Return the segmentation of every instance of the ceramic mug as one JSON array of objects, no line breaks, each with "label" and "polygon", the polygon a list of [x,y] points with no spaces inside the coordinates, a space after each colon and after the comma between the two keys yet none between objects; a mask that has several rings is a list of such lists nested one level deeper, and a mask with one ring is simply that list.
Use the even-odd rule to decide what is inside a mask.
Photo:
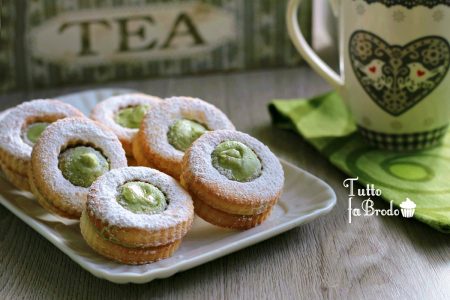
[{"label": "ceramic mug", "polygon": [[301,0],[290,0],[287,13],[287,23],[290,36],[295,46],[312,68],[335,88],[347,104],[361,133],[372,145],[389,150],[419,150],[437,145],[446,133],[450,118],[450,76],[448,72],[450,61],[450,0],[335,0],[331,2],[338,19],[338,28],[340,59],[340,75],[335,72],[318,57],[305,40],[298,25],[298,10]]}]

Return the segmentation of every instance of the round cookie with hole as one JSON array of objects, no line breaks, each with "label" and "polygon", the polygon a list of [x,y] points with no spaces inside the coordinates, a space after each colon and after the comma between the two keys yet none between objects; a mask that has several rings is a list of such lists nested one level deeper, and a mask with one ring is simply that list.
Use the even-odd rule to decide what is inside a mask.
[{"label": "round cookie with hole", "polygon": [[224,129],[235,130],[234,126],[225,114],[216,107],[200,99],[187,97],[174,97],[166,99],[161,103],[150,110],[145,116],[138,133],[133,143],[133,152],[137,162],[141,165],[155,168],[164,172],[178,179],[181,173],[181,163],[185,152],[195,140],[204,134],[205,132]]},{"label": "round cookie with hole", "polygon": [[175,179],[157,170],[144,167],[128,167],[120,169],[114,169],[102,176],[91,186],[87,198],[87,202],[81,218],[80,226],[82,235],[90,247],[100,254],[121,263],[132,264],[145,264],[170,257],[178,248],[182,239],[191,227],[194,216],[194,209],[191,197],[180,185]]},{"label": "round cookie with hole", "polygon": [[119,140],[113,132],[100,124],[85,118],[67,118],[49,125],[33,148],[29,173],[29,179],[31,190],[41,205],[50,212],[67,218],[76,219],[80,218],[86,199],[89,187],[98,177],[112,169],[127,167],[126,156]]},{"label": "round cookie with hole", "polygon": [[182,167],[181,183],[193,197],[196,214],[208,222],[223,227],[237,229],[249,229],[262,223],[269,215],[273,207],[281,196],[284,182],[284,173],[280,162],[267,146],[249,135],[238,131],[220,130],[206,133],[192,144],[184,156]]},{"label": "round cookie with hole", "polygon": [[30,190],[27,174],[30,162],[32,149],[37,140],[48,125],[60,119],[71,117],[83,117],[82,113],[72,106],[58,100],[48,99],[41,99],[23,103],[7,111],[0,120],[0,165],[7,179],[16,187],[23,190]]},{"label": "round cookie with hole", "polygon": [[136,164],[136,163],[133,157],[132,148],[132,142],[138,131],[138,129],[145,114],[150,108],[158,104],[161,100],[161,98],[140,93],[130,93],[111,97],[97,104],[92,111],[90,117],[94,120],[103,124],[114,132],[121,142],[131,165]]}]

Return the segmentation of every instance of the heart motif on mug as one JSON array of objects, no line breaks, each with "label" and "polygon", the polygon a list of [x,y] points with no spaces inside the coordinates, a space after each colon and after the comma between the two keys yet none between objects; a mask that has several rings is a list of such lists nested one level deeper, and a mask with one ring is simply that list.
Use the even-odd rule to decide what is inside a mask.
[{"label": "heart motif on mug", "polygon": [[450,65],[450,46],[446,39],[436,36],[427,36],[413,41],[403,46],[390,44],[374,34],[366,31],[357,31],[352,34],[349,44],[350,61],[354,72],[360,83],[369,96],[373,99],[375,103],[388,113],[394,116],[399,116],[417,104],[433,91],[441,82],[446,75]]}]

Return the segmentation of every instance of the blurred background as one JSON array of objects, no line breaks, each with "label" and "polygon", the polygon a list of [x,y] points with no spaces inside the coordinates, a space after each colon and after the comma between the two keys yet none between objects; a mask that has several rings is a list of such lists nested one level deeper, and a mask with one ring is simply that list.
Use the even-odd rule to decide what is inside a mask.
[{"label": "blurred background", "polygon": [[[17,1],[5,0],[1,2],[0,53],[0,93],[19,91],[25,92],[38,89],[159,77],[188,75],[298,66],[303,61],[289,40],[285,24],[285,13],[287,0],[276,1],[268,0],[197,0],[191,1],[169,0],[102,0]],[[332,65],[336,65],[335,28],[329,18],[330,12],[327,1],[316,1],[306,0],[303,5],[299,18],[303,32],[322,57]]]}]

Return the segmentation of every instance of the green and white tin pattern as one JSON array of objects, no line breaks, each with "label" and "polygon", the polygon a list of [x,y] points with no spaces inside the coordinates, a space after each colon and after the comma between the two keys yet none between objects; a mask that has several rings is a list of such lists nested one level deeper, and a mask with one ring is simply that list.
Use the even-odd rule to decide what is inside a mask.
[{"label": "green and white tin pattern", "polygon": [[0,91],[14,89],[17,85],[16,77],[17,79],[15,64],[16,64],[15,60],[16,46],[14,38],[15,36],[15,27],[14,20],[16,19],[14,5],[14,0],[0,0]]},{"label": "green and white tin pattern", "polygon": [[[57,1],[28,1],[24,4],[15,3],[15,7],[8,9],[17,12],[16,21],[24,24],[15,26],[16,32],[7,36],[9,42],[18,36],[16,48],[24,50],[15,53],[22,56],[15,59],[21,71],[19,75],[9,76],[17,79],[22,88],[34,88],[140,78],[158,76],[201,73],[215,71],[239,70],[262,67],[293,66],[299,63],[300,58],[291,45],[285,27],[285,10],[287,1],[257,0],[195,0],[191,1],[173,0],[61,0]],[[310,31],[309,17],[303,17],[304,22],[303,27]],[[305,6],[304,13],[309,16],[310,8]]]}]

